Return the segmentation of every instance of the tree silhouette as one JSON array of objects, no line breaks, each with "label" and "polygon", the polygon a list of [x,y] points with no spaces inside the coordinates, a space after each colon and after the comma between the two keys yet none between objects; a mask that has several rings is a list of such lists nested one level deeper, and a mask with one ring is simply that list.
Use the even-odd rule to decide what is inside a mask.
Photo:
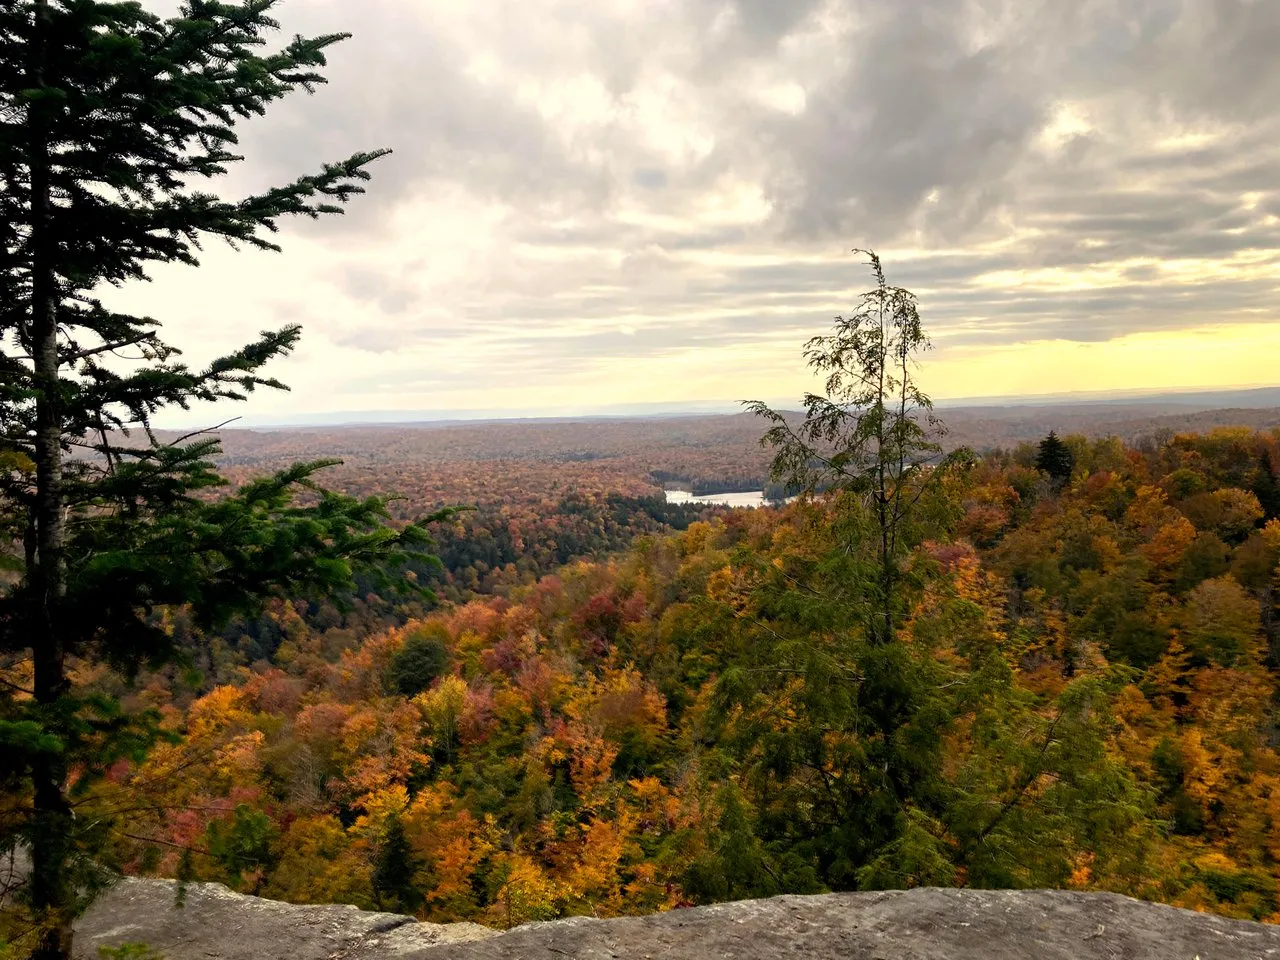
[{"label": "tree silhouette", "polygon": [[1036,468],[1048,474],[1056,485],[1061,485],[1070,479],[1074,465],[1074,456],[1065,443],[1052,431],[1040,441],[1035,462]]}]

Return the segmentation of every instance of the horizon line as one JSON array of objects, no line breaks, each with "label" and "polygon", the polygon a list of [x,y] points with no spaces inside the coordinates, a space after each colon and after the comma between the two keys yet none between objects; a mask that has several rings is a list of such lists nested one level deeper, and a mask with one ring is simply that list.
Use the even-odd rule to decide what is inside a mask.
[{"label": "horizon line", "polygon": [[[324,427],[387,426],[436,423],[619,420],[731,415],[745,412],[741,406],[747,401],[659,401],[633,404],[608,404],[592,408],[570,407],[561,408],[543,407],[528,411],[496,408],[429,410],[414,409],[398,410],[329,411],[281,417],[232,418],[229,429],[294,429]],[[938,408],[1067,406],[1073,403],[1092,404],[1152,404],[1197,405],[1197,397],[1206,400],[1215,397],[1247,399],[1249,394],[1276,393],[1255,407],[1280,406],[1280,385],[1245,385],[1234,387],[1179,387],[955,397],[935,399]],[[786,410],[799,409],[799,400],[766,400],[773,407]],[[190,425],[177,425],[161,429],[187,429]]]}]

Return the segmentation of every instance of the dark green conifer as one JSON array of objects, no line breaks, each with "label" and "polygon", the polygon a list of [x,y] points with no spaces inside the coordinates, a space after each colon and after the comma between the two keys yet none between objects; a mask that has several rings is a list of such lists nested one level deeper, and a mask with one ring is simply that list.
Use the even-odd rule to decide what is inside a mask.
[{"label": "dark green conifer", "polygon": [[[75,659],[105,662],[127,671],[168,654],[171,640],[152,613],[181,604],[204,626],[256,607],[266,596],[348,587],[356,565],[428,542],[420,525],[392,531],[380,500],[358,501],[321,491],[312,476],[324,463],[302,464],[228,494],[210,495],[221,482],[212,465],[218,442],[202,434],[166,442],[152,428],[153,417],[165,408],[221,399],[241,400],[256,389],[284,386],[259,372],[267,362],[290,352],[300,336],[296,325],[262,333],[257,340],[202,367],[182,363],[179,350],[162,339],[159,320],[116,312],[100,299],[106,287],[143,279],[152,263],[195,263],[203,240],[271,250],[280,218],[338,213],[368,177],[366,167],[385,152],[360,153],[257,195],[230,201],[200,187],[238,161],[234,125],[296,89],[320,85],[326,50],[344,36],[298,37],[276,52],[265,48],[277,0],[188,0],[174,19],[162,20],[136,3],[99,0],[10,0],[0,7],[0,470],[0,513],[7,536],[5,565],[17,578],[0,596],[0,655],[32,661],[33,689],[0,693],[0,765],[28,794],[24,816],[3,825],[0,847],[29,846],[33,862],[25,897],[41,930],[34,954],[46,960],[70,955],[70,921],[94,889],[94,851],[111,822],[74,813],[84,784],[113,759],[143,750],[150,732],[107,700],[75,689],[68,677]],[[293,500],[305,487],[313,505],[304,509]]]},{"label": "dark green conifer", "polygon": [[1070,479],[1074,465],[1074,456],[1065,443],[1052,430],[1039,444],[1035,464],[1037,469],[1048,474],[1055,484],[1061,485]]},{"label": "dark green conifer", "polygon": [[792,489],[853,494],[867,505],[869,560],[873,567],[863,610],[868,639],[879,647],[893,641],[902,617],[901,560],[911,547],[910,537],[922,487],[933,486],[943,473],[934,468],[957,460],[954,456],[943,462],[940,442],[946,430],[913,376],[918,355],[930,348],[913,292],[888,284],[879,257],[871,251],[866,251],[875,284],[859,296],[855,312],[847,318],[837,316],[832,334],[813,338],[805,345],[805,357],[812,371],[824,377],[825,395],[805,394],[805,418],[797,425],[759,401],[748,402],[748,409],[772,423],[762,442],[775,449],[770,478]]},{"label": "dark green conifer", "polygon": [[444,642],[438,637],[422,632],[416,632],[407,637],[402,647],[396,653],[387,668],[386,682],[390,690],[408,697],[414,696],[430,687],[448,668],[449,654]]},{"label": "dark green conifer", "polygon": [[[816,516],[815,540],[829,553],[809,568],[763,572],[757,620],[770,622],[756,646],[759,664],[725,671],[721,686],[724,705],[753,705],[770,698],[788,699],[797,724],[739,722],[735,728],[758,765],[748,781],[777,800],[760,814],[760,829],[777,848],[802,852],[830,887],[860,886],[864,872],[889,850],[901,860],[908,850],[901,842],[913,830],[908,808],[934,805],[941,786],[942,732],[947,720],[937,689],[943,684],[933,664],[918,659],[898,637],[916,590],[904,562],[931,526],[930,509],[940,481],[965,455],[942,456],[943,427],[913,376],[917,355],[930,347],[912,292],[889,284],[876,254],[868,253],[874,284],[860,296],[850,317],[837,317],[832,334],[811,339],[804,352],[811,368],[825,378],[825,394],[807,394],[799,422],[756,401],[748,407],[772,423],[762,442],[774,447],[773,479],[810,492],[825,490],[830,510]],[[909,849],[917,853],[929,844],[919,841]]]},{"label": "dark green conifer", "polygon": [[420,865],[407,839],[402,821],[399,816],[392,816],[388,821],[374,860],[371,884],[379,909],[390,910],[403,913],[413,913],[423,904],[423,898],[414,881]]},{"label": "dark green conifer", "polygon": [[1254,481],[1251,487],[1264,511],[1264,518],[1268,520],[1280,518],[1280,481],[1272,467],[1272,462],[1269,454],[1265,449],[1260,452]]}]

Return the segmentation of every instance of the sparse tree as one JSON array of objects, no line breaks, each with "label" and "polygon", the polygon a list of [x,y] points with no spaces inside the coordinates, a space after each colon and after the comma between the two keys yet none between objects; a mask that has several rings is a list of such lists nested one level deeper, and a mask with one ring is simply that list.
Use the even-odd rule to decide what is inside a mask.
[{"label": "sparse tree", "polygon": [[903,610],[899,588],[902,558],[911,545],[910,534],[922,496],[941,475],[944,424],[934,415],[932,401],[920,389],[912,372],[919,354],[932,346],[922,326],[914,293],[888,283],[879,257],[873,252],[856,250],[867,255],[875,285],[860,295],[852,315],[836,318],[833,333],[813,338],[805,346],[804,354],[810,368],[825,378],[825,395],[806,394],[803,401],[805,416],[798,424],[759,400],[747,403],[748,409],[772,423],[761,442],[774,448],[771,477],[793,489],[850,494],[865,504],[871,525],[875,571],[870,587],[866,629],[874,646],[892,642]]},{"label": "sparse tree", "polygon": [[[747,610],[759,629],[751,643],[757,665],[725,669],[719,689],[726,715],[763,718],[783,703],[796,722],[777,729],[745,720],[735,725],[758,798],[772,793],[780,806],[810,810],[810,815],[765,820],[763,831],[785,838],[778,850],[804,850],[832,887],[875,885],[871,865],[891,858],[918,882],[946,882],[949,875],[927,828],[941,787],[941,743],[947,715],[941,707],[939,667],[900,637],[914,593],[904,563],[930,527],[930,498],[954,461],[942,454],[943,427],[913,376],[917,355],[929,346],[912,292],[889,284],[877,255],[867,252],[875,285],[859,296],[853,314],[836,319],[833,333],[811,339],[804,349],[810,367],[825,377],[825,395],[806,394],[800,422],[757,401],[748,407],[772,423],[762,442],[774,447],[773,478],[797,489],[826,492],[826,503],[815,516],[811,560],[760,572],[762,584]],[[783,858],[778,868],[792,878],[784,886],[798,889],[805,870]]]}]

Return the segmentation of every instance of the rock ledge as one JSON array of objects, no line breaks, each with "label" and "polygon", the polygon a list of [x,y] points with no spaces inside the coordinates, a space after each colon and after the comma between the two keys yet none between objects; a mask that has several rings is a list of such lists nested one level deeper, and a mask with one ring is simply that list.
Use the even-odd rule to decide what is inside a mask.
[{"label": "rock ledge", "polygon": [[237,894],[218,884],[191,884],[183,910],[174,909],[174,889],[171,881],[125,879],[101,899],[77,925],[77,953],[81,960],[98,960],[97,947],[146,942],[169,960],[592,960],[701,960],[709,958],[840,960],[1280,960],[1280,927],[1231,920],[1112,895],[1056,891],[986,891],[939,889],[781,897],[676,911],[655,916],[604,920],[580,918],[533,924],[502,933],[469,923],[432,924],[393,914],[366,912],[350,906],[298,906]]}]

